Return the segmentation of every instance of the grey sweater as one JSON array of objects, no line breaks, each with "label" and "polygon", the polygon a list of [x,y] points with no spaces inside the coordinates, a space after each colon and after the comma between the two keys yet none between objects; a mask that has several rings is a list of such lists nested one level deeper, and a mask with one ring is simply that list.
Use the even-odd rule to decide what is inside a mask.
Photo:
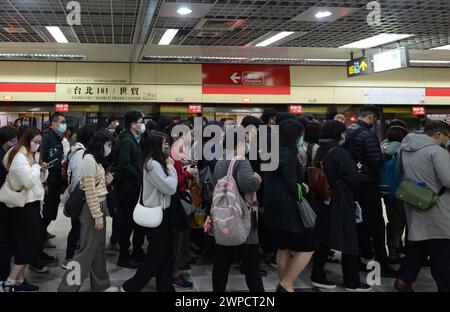
[{"label": "grey sweater", "polygon": [[407,221],[409,232],[408,239],[412,241],[420,241],[432,239],[450,239],[450,154],[429,136],[422,134],[409,134],[403,141],[401,145],[401,151],[405,177],[413,181],[423,181],[436,195],[444,186],[447,190],[440,196],[436,205],[427,211],[422,211],[408,204],[405,204],[405,210],[407,217]]},{"label": "grey sweater", "polygon": [[175,194],[178,182],[177,179],[177,174],[175,169],[172,165],[168,164],[168,175],[165,174],[161,165],[157,161],[151,160],[146,164],[144,165],[143,176],[143,192],[142,199],[144,206],[149,208],[161,206],[165,209],[170,206],[171,195]]},{"label": "grey sweater", "polygon": [[[255,192],[260,188],[260,183],[255,177],[250,163],[248,159],[237,160],[233,172],[233,176],[236,181],[239,190],[241,195]],[[215,185],[221,178],[227,175],[228,168],[231,162],[230,160],[221,160],[217,162],[215,167],[213,180]],[[245,244],[259,244],[258,233],[257,229],[252,229],[247,240]]]}]

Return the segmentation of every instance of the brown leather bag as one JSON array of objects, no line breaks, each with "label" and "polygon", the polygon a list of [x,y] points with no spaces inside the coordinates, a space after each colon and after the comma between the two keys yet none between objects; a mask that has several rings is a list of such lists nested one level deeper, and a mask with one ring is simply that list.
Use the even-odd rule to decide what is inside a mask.
[{"label": "brown leather bag", "polygon": [[326,200],[330,198],[332,191],[328,183],[323,167],[324,162],[330,154],[336,147],[329,150],[322,161],[318,165],[314,164],[307,169],[308,186],[310,191],[314,193],[318,196]]}]

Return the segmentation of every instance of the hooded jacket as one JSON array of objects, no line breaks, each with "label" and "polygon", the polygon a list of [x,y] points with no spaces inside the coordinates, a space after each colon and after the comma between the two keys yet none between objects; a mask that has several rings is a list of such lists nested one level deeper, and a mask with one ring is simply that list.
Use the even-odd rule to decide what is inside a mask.
[{"label": "hooded jacket", "polygon": [[405,210],[407,217],[407,222],[409,233],[407,238],[411,241],[420,241],[432,239],[450,239],[450,153],[429,136],[420,134],[410,134],[406,136],[401,145],[400,154],[404,174],[404,178],[414,181],[419,181],[424,182],[436,195],[444,187],[446,188],[445,192],[440,196],[436,205],[427,211],[423,211],[405,203]]}]

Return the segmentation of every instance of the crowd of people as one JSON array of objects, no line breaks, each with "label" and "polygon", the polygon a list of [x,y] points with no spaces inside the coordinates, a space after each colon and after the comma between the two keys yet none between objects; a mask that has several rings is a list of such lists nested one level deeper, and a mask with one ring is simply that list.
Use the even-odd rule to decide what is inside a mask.
[{"label": "crowd of people", "polygon": [[[191,289],[194,285],[181,273],[197,261],[212,264],[212,285],[215,292],[225,292],[231,266],[236,260],[251,292],[264,292],[262,262],[277,268],[279,282],[276,292],[293,292],[295,282],[312,261],[311,282],[316,288],[335,289],[337,281],[328,280],[325,267],[340,252],[344,288],[348,291],[370,291],[372,287],[361,279],[360,271],[370,272],[365,263],[373,259],[379,264],[381,277],[392,278],[394,287],[401,292],[410,292],[421,268],[428,264],[439,291],[450,292],[450,125],[442,121],[427,121],[421,131],[411,132],[402,120],[389,122],[382,143],[372,128],[380,118],[378,107],[366,105],[359,108],[357,121],[349,126],[344,115],[336,115],[334,120],[320,122],[312,116],[297,116],[267,108],[260,117],[246,116],[240,125],[253,128],[241,143],[230,130],[237,124],[235,120],[208,121],[203,117],[203,126],[216,125],[222,128],[223,157],[200,160],[193,156],[194,124],[192,119],[176,120],[163,115],[156,120],[145,120],[140,112],[130,111],[121,119],[113,118],[106,129],[89,124],[80,128],[69,126],[64,115],[57,113],[51,116],[46,129],[41,131],[30,125],[29,121],[18,120],[13,127],[0,127],[0,292],[38,291],[39,287],[26,281],[27,268],[39,274],[49,273],[48,264],[60,262],[65,273],[57,290],[61,292],[78,292],[89,276],[92,291],[122,292],[141,292],[154,276],[158,292],[174,292],[176,287]],[[259,127],[268,126],[267,136],[279,135],[279,165],[273,172],[260,170],[265,160],[251,158],[251,138],[260,136]],[[224,196],[233,195],[237,211],[250,218],[244,225],[244,236],[232,237],[237,243],[222,243],[220,235],[229,235],[221,226],[217,210],[235,209],[218,205]],[[65,258],[60,260],[48,253],[54,247],[48,226],[57,219],[59,210],[71,218]],[[112,287],[107,268],[106,249],[117,251],[117,266],[137,270],[121,287]],[[415,202],[407,200],[417,187],[434,199],[426,210],[418,208]],[[137,209],[149,206],[157,221],[153,226],[137,215]],[[70,282],[71,270],[78,267],[80,283]],[[177,124],[187,126],[191,131],[183,134],[172,131]],[[106,239],[108,216],[113,220],[109,243]],[[77,195],[83,205],[74,213],[73,199]],[[234,146],[226,145],[228,135],[234,135]],[[307,209],[312,216],[313,224],[304,216]],[[236,193],[223,195],[221,187]],[[400,270],[393,269],[393,264],[401,264]]]}]

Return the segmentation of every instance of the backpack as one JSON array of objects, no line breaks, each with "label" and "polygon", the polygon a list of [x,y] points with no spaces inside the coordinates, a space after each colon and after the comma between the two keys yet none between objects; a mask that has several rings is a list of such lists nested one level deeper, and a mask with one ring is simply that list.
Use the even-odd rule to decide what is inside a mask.
[{"label": "backpack", "polygon": [[395,154],[386,159],[380,171],[379,182],[378,186],[383,197],[390,199],[395,199],[395,193],[397,189],[400,184],[401,180],[400,170],[397,155]]},{"label": "backpack", "polygon": [[323,168],[323,164],[328,157],[331,153],[336,147],[329,150],[322,161],[317,164],[317,163],[313,166],[312,166],[307,169],[308,185],[310,191],[314,193],[320,197],[326,199],[326,200],[330,198],[332,192],[330,188]]},{"label": "backpack", "polygon": [[236,246],[244,244],[247,239],[251,229],[251,213],[250,208],[240,193],[236,181],[233,176],[233,171],[237,158],[233,158],[228,169],[227,175],[218,181],[214,189],[210,216],[211,216],[213,223],[214,235],[216,244],[224,246]]},{"label": "backpack", "polygon": [[208,165],[206,167],[202,169],[199,173],[199,182],[200,194],[202,198],[205,203],[212,203],[214,189],[214,185],[211,171]]}]

